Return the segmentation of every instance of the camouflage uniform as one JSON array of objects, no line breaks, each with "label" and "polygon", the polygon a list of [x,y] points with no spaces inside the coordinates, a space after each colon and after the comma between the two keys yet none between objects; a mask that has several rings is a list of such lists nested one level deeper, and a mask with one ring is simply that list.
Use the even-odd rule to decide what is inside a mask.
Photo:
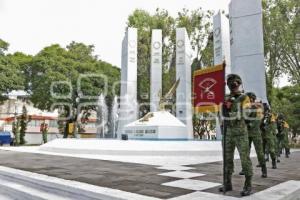
[{"label": "camouflage uniform", "polygon": [[267,177],[267,172],[266,165],[264,157],[263,148],[263,144],[260,127],[261,121],[263,117],[263,113],[262,108],[258,105],[254,103],[256,97],[254,93],[247,93],[247,94],[252,100],[251,108],[248,110],[250,111],[249,115],[249,119],[247,124],[249,141],[249,154],[251,150],[251,146],[252,142],[253,142],[256,152],[259,165],[262,169],[262,177]]},{"label": "camouflage uniform", "polygon": [[283,144],[282,148],[285,148],[285,155],[288,159],[290,152],[289,141],[288,136],[288,132],[289,126],[286,121],[285,123],[284,121],[284,125],[283,134],[284,135]]},{"label": "camouflage uniform", "polygon": [[[250,195],[251,191],[251,181],[253,173],[252,165],[249,154],[249,143],[248,136],[247,127],[245,119],[245,109],[249,108],[250,102],[249,97],[241,92],[237,92],[233,93],[226,97],[224,106],[223,107],[223,113],[225,117],[224,121],[226,129],[226,134],[225,141],[223,140],[225,144],[225,160],[226,166],[225,170],[226,178],[224,185],[223,191],[228,191],[232,190],[231,176],[234,171],[234,151],[237,146],[237,148],[240,156],[242,168],[246,178],[243,191],[241,193],[242,196]],[[240,81],[238,87],[241,83],[241,80],[239,76],[235,75],[229,75],[227,79],[227,85],[229,85],[231,81]]]},{"label": "camouflage uniform", "polygon": [[282,152],[283,145],[284,141],[284,122],[283,117],[280,113],[277,118],[277,128],[278,132],[276,136],[277,140],[277,144],[276,148],[277,146],[276,153],[277,151],[277,156],[280,157],[280,155]]},{"label": "camouflage uniform", "polygon": [[274,114],[268,113],[267,113],[264,118],[264,137],[263,135],[264,142],[265,152],[270,153],[270,154],[272,161],[272,168],[275,169],[277,168],[276,163],[276,131],[277,127],[276,120]]}]

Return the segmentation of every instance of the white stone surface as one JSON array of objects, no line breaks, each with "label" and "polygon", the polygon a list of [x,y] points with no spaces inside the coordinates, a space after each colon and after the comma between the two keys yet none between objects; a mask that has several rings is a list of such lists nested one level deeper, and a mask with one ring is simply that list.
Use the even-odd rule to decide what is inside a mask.
[{"label": "white stone surface", "polygon": [[165,176],[179,178],[185,179],[197,177],[202,176],[206,175],[205,174],[197,173],[190,172],[180,171],[172,171],[174,172],[170,172],[159,174],[161,176]]},{"label": "white stone surface", "polygon": [[176,166],[169,165],[171,166],[165,165],[164,166],[158,167],[157,168],[157,169],[161,169],[173,171],[183,171],[187,170],[196,169],[192,167],[178,166],[174,165]]},{"label": "white stone surface", "polygon": [[162,30],[158,29],[154,29],[153,31],[152,29],[151,51],[151,59],[150,88],[150,112],[154,112],[158,111],[159,107],[159,99],[160,101],[159,93],[162,89]]},{"label": "white stone surface", "polygon": [[177,197],[169,199],[170,200],[209,200],[207,199],[216,200],[237,200],[241,198],[238,198],[227,196],[225,196],[220,194],[216,194],[205,192],[196,191],[196,192],[191,193]]},{"label": "white stone surface", "polygon": [[261,0],[232,0],[229,7],[230,24],[231,62],[231,69],[232,73],[235,73],[240,75],[243,81],[244,90],[247,92],[252,92],[256,93],[257,97],[264,102],[268,102],[266,94],[266,84],[264,60],[263,28],[262,19],[262,6]]},{"label": "white stone surface", "polygon": [[190,139],[193,138],[192,112],[192,104],[191,89],[192,91],[191,83],[192,85],[191,76],[192,52],[188,35],[185,28],[177,28],[176,31],[176,80],[180,79],[180,82],[177,88],[176,93],[176,117],[182,121],[187,127],[187,132]]},{"label": "white stone surface", "polygon": [[120,138],[122,132],[125,125],[136,120],[138,115],[137,108],[137,28],[128,28],[122,43],[122,47],[121,80],[121,84],[120,107],[119,113],[118,130],[118,137]]},{"label": "white stone surface", "polygon": [[146,121],[140,119],[129,124],[124,127],[124,133],[127,134],[129,139],[188,139],[189,137],[187,134],[186,130],[186,126],[178,119],[170,113],[167,111],[160,111],[156,112],[148,113],[148,115],[154,115],[151,117]]},{"label": "white stone surface", "polygon": [[300,198],[300,181],[291,180],[274,186],[265,190],[258,192],[244,199],[249,200],[255,199],[258,200],[265,200],[267,196],[267,199],[278,200],[299,200]]},{"label": "white stone surface", "polygon": [[[22,194],[22,196],[18,199],[35,199],[33,200],[56,199],[60,200],[63,199],[68,200],[72,199],[77,200],[99,199],[104,200],[124,200],[128,199],[133,200],[139,200],[143,199],[148,200],[157,200],[157,198],[147,196],[104,187],[97,186],[80,182],[62,179],[45,175],[15,169],[6,167],[0,166],[0,180],[5,180],[9,185],[4,185],[8,187],[11,185],[11,190],[17,193],[16,196]],[[23,197],[33,197],[31,198],[21,198]],[[0,184],[4,182],[0,181]]]},{"label": "white stone surface", "polygon": [[229,25],[229,21],[227,17],[219,11],[213,18],[213,23],[214,43],[214,65],[218,65],[223,63],[223,61],[226,61],[226,65],[225,74],[227,75],[231,73],[231,69],[230,48],[230,38]]},{"label": "white stone surface", "polygon": [[[163,167],[160,169],[175,170],[186,170],[186,165],[192,165],[211,162],[222,161],[222,149],[220,141],[152,141],[130,140],[129,141],[113,140],[85,139],[57,139],[39,147],[38,146],[30,147],[0,147],[1,150],[7,150],[12,151],[33,153],[60,156],[78,157],[81,158],[105,160],[151,165]],[[254,157],[255,153],[254,148],[252,148],[251,156]],[[237,160],[239,157],[237,151],[234,156]]]},{"label": "white stone surface", "polygon": [[196,180],[188,179],[181,179],[183,180],[179,180],[162,184],[162,185],[167,186],[175,187],[192,190],[199,191],[214,187],[221,185],[220,183],[209,182],[205,181]]}]

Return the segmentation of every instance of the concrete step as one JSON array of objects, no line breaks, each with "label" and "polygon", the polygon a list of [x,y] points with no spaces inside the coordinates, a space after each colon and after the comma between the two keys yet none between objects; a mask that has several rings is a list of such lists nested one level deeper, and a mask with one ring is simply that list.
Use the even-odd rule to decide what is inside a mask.
[{"label": "concrete step", "polygon": [[6,200],[14,199],[27,200],[96,200],[123,200],[127,199],[136,200],[140,199],[151,200],[157,200],[156,198],[135,194],[118,190],[91,185],[74,181],[66,180],[48,176],[10,168],[6,167],[0,166],[0,195],[4,196]]},{"label": "concrete step", "polygon": [[[0,189],[1,193],[7,197],[9,197],[13,199],[36,200],[44,200],[51,199],[62,200],[66,200],[69,198],[63,198],[57,195],[53,194],[50,193],[40,189],[41,188],[33,188],[31,184],[26,185],[25,181],[23,184],[19,183],[16,179],[13,183],[11,180],[7,180],[7,179],[0,176],[0,181],[1,179],[0,185]],[[2,192],[6,191],[3,194]]]}]

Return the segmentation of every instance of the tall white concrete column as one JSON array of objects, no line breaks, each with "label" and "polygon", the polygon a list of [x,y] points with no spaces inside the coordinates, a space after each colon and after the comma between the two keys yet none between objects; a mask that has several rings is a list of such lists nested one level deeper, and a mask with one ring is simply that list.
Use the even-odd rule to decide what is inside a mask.
[{"label": "tall white concrete column", "polygon": [[137,101],[137,28],[129,28],[126,32],[122,43],[121,76],[121,85],[120,106],[118,124],[118,130],[117,132],[119,139],[123,131],[124,126],[136,120],[138,116]]},{"label": "tall white concrete column", "polygon": [[180,79],[180,82],[177,88],[176,93],[176,117],[184,123],[187,127],[188,138],[191,139],[193,138],[192,112],[192,108],[191,87],[191,73],[192,55],[192,51],[189,40],[188,35],[185,28],[177,28],[176,31],[176,79]]},{"label": "tall white concrete column", "polygon": [[[227,17],[219,11],[213,18],[213,22],[214,46],[214,65],[218,65],[223,63],[224,60],[226,63],[225,74],[226,76],[231,73],[231,69],[230,50],[230,38],[229,25],[229,21]],[[221,138],[221,131],[219,119],[217,116],[216,121],[216,136],[219,141]],[[228,95],[229,91],[228,87],[226,87],[226,88],[226,92]]]},{"label": "tall white concrete column", "polygon": [[223,61],[226,61],[226,65],[225,74],[227,75],[231,73],[231,69],[230,48],[230,38],[229,25],[229,21],[227,17],[219,11],[213,18],[214,47],[214,65],[218,65],[223,63]]},{"label": "tall white concrete column", "polygon": [[155,29],[153,30],[152,31],[151,52],[151,72],[150,76],[151,80],[150,81],[150,111],[153,112],[158,111],[159,107],[159,102],[160,98],[159,97],[159,93],[162,89],[162,30]]},{"label": "tall white concrete column", "polygon": [[263,26],[262,21],[262,4],[261,0],[232,0],[229,6],[230,26],[231,59],[231,68],[232,72],[240,75],[243,81],[244,90],[247,92],[254,92],[263,102],[267,102],[266,87],[266,82],[264,60]]}]

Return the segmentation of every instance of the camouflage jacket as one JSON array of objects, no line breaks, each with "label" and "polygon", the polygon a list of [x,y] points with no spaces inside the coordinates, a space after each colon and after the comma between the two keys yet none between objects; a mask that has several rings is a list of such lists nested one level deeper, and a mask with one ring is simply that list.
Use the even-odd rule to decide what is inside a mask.
[{"label": "camouflage jacket", "polygon": [[240,135],[247,134],[247,130],[246,117],[248,113],[247,111],[250,107],[250,100],[248,96],[242,93],[238,93],[240,94],[226,96],[223,108],[224,121],[226,129],[226,133],[229,135]]},{"label": "camouflage jacket", "polygon": [[250,136],[258,135],[261,136],[261,132],[260,127],[261,121],[263,117],[263,112],[262,108],[254,103],[252,103],[250,108],[248,109],[249,115],[248,113],[247,125],[249,137]]}]

